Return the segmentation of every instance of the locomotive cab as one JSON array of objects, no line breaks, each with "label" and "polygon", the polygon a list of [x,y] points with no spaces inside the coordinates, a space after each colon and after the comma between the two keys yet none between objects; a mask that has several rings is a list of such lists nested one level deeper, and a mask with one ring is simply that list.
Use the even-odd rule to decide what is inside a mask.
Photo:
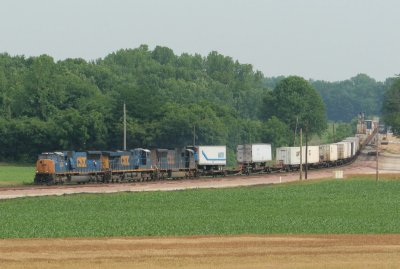
[{"label": "locomotive cab", "polygon": [[192,149],[185,149],[183,153],[182,151],[182,158],[184,162],[184,165],[186,169],[194,169],[196,168],[195,151]]},{"label": "locomotive cab", "polygon": [[64,156],[63,152],[46,152],[41,154],[40,154],[36,163],[36,173],[34,181],[36,183],[51,183],[55,178],[56,173],[61,173],[65,172],[67,168],[65,163]]},{"label": "locomotive cab", "polygon": [[150,168],[151,166],[151,160],[150,156],[151,154],[150,150],[141,148],[136,148],[130,151],[131,153],[135,169],[146,168]]}]

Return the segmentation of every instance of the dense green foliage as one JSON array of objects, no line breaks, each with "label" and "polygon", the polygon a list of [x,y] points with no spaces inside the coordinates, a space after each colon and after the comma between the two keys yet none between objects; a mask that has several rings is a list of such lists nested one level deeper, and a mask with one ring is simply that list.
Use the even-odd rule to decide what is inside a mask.
[{"label": "dense green foliage", "polygon": [[327,108],[327,113],[330,120],[337,121],[343,121],[347,122],[356,117],[360,112],[364,112],[367,117],[380,115],[384,91],[386,86],[385,83],[378,82],[364,74],[360,74],[348,80],[337,82],[313,81],[312,84],[318,91],[321,95]]},{"label": "dense green foliage", "polygon": [[[151,51],[145,44],[138,48],[120,50],[95,61],[88,62],[82,59],[68,59],[55,62],[52,57],[45,55],[35,57],[11,56],[7,54],[0,54],[0,161],[33,161],[39,152],[61,150],[113,150],[122,148],[122,106],[126,103],[128,116],[127,136],[128,148],[141,147],[147,148],[184,146],[192,143],[194,127],[196,131],[196,144],[228,144],[228,159],[233,164],[234,160],[233,155],[236,145],[244,143],[268,142],[276,146],[290,145],[293,140],[293,124],[269,109],[268,116],[264,112],[265,106],[263,100],[282,78],[266,79],[262,73],[254,70],[250,64],[241,64],[229,57],[213,52],[206,56],[183,54],[177,55],[169,48],[158,46]],[[338,91],[347,94],[354,89],[343,84],[315,83],[311,84],[319,89],[328,110],[328,116],[332,119],[350,119],[360,111],[367,111],[358,106],[345,113],[344,117],[330,117],[332,108],[344,111],[353,104],[340,103],[345,107],[338,106],[335,100]],[[325,127],[323,123],[316,122],[316,127],[320,129]],[[360,107],[364,100],[358,95]],[[282,107],[287,104],[273,104],[277,107]],[[354,91],[351,96],[356,96],[360,92]],[[288,107],[289,114],[292,107]]]},{"label": "dense green foliage", "polygon": [[329,124],[328,122],[328,128],[320,135],[316,135],[312,136],[310,143],[314,145],[328,144],[329,143],[342,141],[344,139],[348,137],[354,136],[356,132],[356,124],[354,123],[334,123],[330,122]]},{"label": "dense green foliage", "polygon": [[28,184],[33,183],[33,180],[35,171],[35,167],[28,165],[20,165],[4,164],[0,164],[0,186],[8,186],[15,185]]},{"label": "dense green foliage", "polygon": [[[358,75],[347,80],[334,82],[316,80],[316,81],[311,80],[310,83],[317,91],[321,95],[326,107],[327,118],[332,121],[337,121],[348,122],[354,118],[361,112],[365,113],[367,117],[376,116],[380,115],[384,92],[386,88],[390,85],[391,80],[389,77],[384,83],[375,81],[374,79],[364,74],[358,74]],[[264,85],[269,88],[273,88],[285,77],[266,78],[264,80]]]},{"label": "dense green foliage", "polygon": [[307,81],[302,78],[293,76],[280,80],[273,91],[268,93],[264,99],[264,117],[269,118],[275,116],[285,123],[292,130],[303,128],[301,129],[310,134],[319,134],[326,129],[326,118],[325,107],[321,98],[312,86]]},{"label": "dense green foliage", "polygon": [[128,193],[101,195],[71,195],[60,197],[49,197],[14,199],[0,202],[0,238],[51,237],[91,237],[114,236],[150,236],[183,235],[234,234],[329,233],[352,233],[356,234],[375,233],[400,233],[400,219],[398,194],[400,190],[400,181],[394,181],[354,180],[336,180],[317,182],[287,184],[276,186],[251,187],[228,189],[191,190],[170,192]]},{"label": "dense green foliage", "polygon": [[206,57],[184,54],[177,56],[169,48],[157,47],[152,51],[144,45],[136,49],[120,50],[94,62],[87,62],[81,59],[70,59],[56,62],[50,57],[45,55],[31,58],[13,57],[6,54],[0,54],[0,160],[33,160],[39,152],[67,149],[79,150],[98,149],[120,149],[122,145],[122,104],[126,102],[128,114],[127,140],[129,148],[140,147],[165,147],[184,146],[192,143],[192,131],[195,125],[197,144],[228,144],[230,154],[237,144],[249,142],[261,142],[263,130],[270,129],[258,117],[263,95],[266,90],[262,82],[263,74],[253,70],[251,65],[241,64],[228,57],[212,52]]},{"label": "dense green foliage", "polygon": [[392,127],[392,130],[395,135],[400,135],[400,76],[392,81],[391,85],[385,93],[384,100],[382,108],[383,119],[386,124]]}]

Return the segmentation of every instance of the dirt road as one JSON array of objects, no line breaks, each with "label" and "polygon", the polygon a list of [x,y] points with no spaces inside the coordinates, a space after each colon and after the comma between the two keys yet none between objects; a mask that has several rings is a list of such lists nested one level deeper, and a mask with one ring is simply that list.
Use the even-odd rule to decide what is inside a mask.
[{"label": "dirt road", "polygon": [[222,268],[364,268],[398,268],[400,259],[400,235],[315,235],[293,236],[277,235],[273,236],[242,236],[220,237],[183,237],[161,238],[120,238],[98,239],[24,239],[0,240],[0,260],[1,268]]}]

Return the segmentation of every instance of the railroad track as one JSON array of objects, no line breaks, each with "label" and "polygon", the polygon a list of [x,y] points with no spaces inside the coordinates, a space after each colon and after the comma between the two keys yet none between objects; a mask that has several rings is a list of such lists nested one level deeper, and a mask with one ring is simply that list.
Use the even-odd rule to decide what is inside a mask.
[{"label": "railroad track", "polygon": [[[188,179],[184,178],[168,179],[159,180],[137,181],[125,181],[110,183],[101,183],[95,182],[79,183],[68,183],[53,185],[25,185],[13,187],[0,187],[0,192],[11,191],[18,191],[41,190],[41,189],[45,190],[70,189],[86,187],[90,188],[109,187],[115,187],[121,185],[132,185],[149,184],[153,183],[155,184],[163,182],[182,182],[190,180],[194,181],[199,180],[219,180],[223,179],[225,180],[241,178],[250,178],[257,177],[265,175],[280,175],[283,177],[295,174],[300,172],[296,171],[287,171],[276,170],[269,172],[264,172],[252,173],[247,175],[242,173],[237,174],[233,174],[225,176],[205,176],[197,178],[192,178]],[[346,167],[354,163],[358,159],[359,155],[358,155],[350,161],[346,163],[334,166],[329,167],[313,168],[309,168],[308,171],[324,171],[335,170],[341,167]]]}]

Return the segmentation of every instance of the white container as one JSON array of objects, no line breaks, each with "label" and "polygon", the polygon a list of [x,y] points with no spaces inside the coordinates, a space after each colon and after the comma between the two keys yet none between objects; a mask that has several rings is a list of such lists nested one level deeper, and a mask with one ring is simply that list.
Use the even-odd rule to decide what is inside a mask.
[{"label": "white container", "polygon": [[343,142],[347,142],[350,143],[350,156],[354,156],[356,151],[356,144],[354,140],[346,139],[344,140],[343,141]]},{"label": "white container", "polygon": [[348,137],[344,140],[347,141],[354,141],[355,150],[354,154],[358,152],[360,147],[360,138],[358,137]]},{"label": "white container", "polygon": [[341,141],[343,142],[339,142],[335,144],[338,145],[338,159],[346,159],[352,156],[350,155],[351,151],[351,146],[349,142]]},{"label": "white container", "polygon": [[346,144],[347,144],[347,152],[348,152],[347,156],[349,156],[346,158],[349,158],[353,156],[353,152],[354,144],[353,146],[354,142],[352,141],[341,141]]},{"label": "white container", "polygon": [[345,139],[351,139],[355,140],[358,145],[360,144],[360,137],[359,136],[355,136],[353,137],[348,137]]},{"label": "white container", "polygon": [[338,160],[342,160],[345,159],[344,154],[344,144],[342,143],[336,143],[337,147]]},{"label": "white container", "polygon": [[226,164],[226,146],[200,146],[197,148],[198,160],[198,165],[218,165],[225,166]]},{"label": "white container", "polygon": [[365,134],[356,134],[356,136],[359,140],[360,147],[363,142],[364,141],[367,139],[367,135]]},{"label": "white container", "polygon": [[320,145],[319,148],[320,161],[323,162],[332,162],[337,160],[338,158],[338,145],[336,144],[328,144],[324,145]]},{"label": "white container", "polygon": [[[281,147],[276,149],[276,161],[281,162],[285,165],[299,165],[300,163],[300,147]],[[302,162],[305,163],[305,147],[303,147],[302,150]]]},{"label": "white container", "polygon": [[271,161],[272,159],[271,145],[269,144],[247,144],[243,145],[238,145],[237,148],[237,161],[240,163],[253,163]]},{"label": "white container", "polygon": [[[308,164],[312,164],[319,163],[319,146],[308,146],[307,149],[308,150],[307,161]],[[306,149],[305,145],[304,147],[303,145],[303,151],[307,150]],[[303,163],[307,162],[305,161],[307,160],[303,159]]]},{"label": "white container", "polygon": [[[281,147],[276,149],[276,161],[281,162],[285,165],[296,165],[300,164],[300,148],[298,147]],[[304,153],[303,156],[305,156]]]}]

